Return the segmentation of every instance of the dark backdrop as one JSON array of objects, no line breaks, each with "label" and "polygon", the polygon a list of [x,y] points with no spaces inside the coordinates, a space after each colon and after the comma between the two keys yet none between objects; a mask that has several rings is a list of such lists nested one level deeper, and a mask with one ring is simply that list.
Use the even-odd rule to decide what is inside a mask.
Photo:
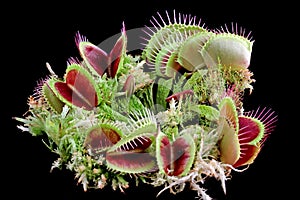
[{"label": "dark backdrop", "polygon": [[299,59],[297,47],[296,18],[297,13],[293,11],[294,6],[289,4],[261,4],[248,1],[246,2],[232,3],[225,1],[221,3],[215,1],[207,2],[183,0],[185,1],[144,1],[134,2],[128,1],[88,2],[56,4],[48,3],[10,3],[2,6],[2,10],[6,12],[1,14],[2,50],[1,85],[3,92],[1,96],[1,169],[2,194],[8,195],[9,199],[20,197],[27,199],[39,198],[60,199],[168,199],[193,199],[197,195],[192,191],[187,190],[175,196],[167,191],[160,196],[156,198],[159,188],[155,188],[145,185],[137,188],[133,186],[127,190],[125,195],[113,190],[109,187],[103,190],[84,192],[81,185],[76,185],[73,174],[67,170],[55,170],[50,174],[50,167],[56,156],[45,147],[40,138],[22,132],[16,128],[17,122],[11,119],[14,116],[21,116],[27,109],[27,97],[32,93],[38,79],[45,77],[48,73],[44,63],[49,62],[57,74],[61,75],[65,72],[66,61],[69,57],[78,55],[74,40],[75,31],[79,31],[95,44],[119,32],[124,20],[127,29],[139,28],[145,25],[150,25],[149,20],[157,11],[172,10],[197,16],[203,20],[209,27],[215,27],[234,22],[252,32],[254,43],[251,63],[250,67],[256,81],[252,95],[245,98],[245,107],[251,109],[260,106],[270,106],[278,113],[279,121],[276,129],[268,139],[254,164],[248,169],[241,173],[232,173],[232,179],[226,182],[228,194],[224,195],[218,181],[212,180],[207,182],[208,193],[214,198],[219,200],[228,199],[233,200],[254,199],[258,200],[278,198],[289,199],[295,194],[295,186],[299,181],[296,152],[298,152],[296,142],[299,124],[295,122],[298,114],[297,110],[298,106],[297,96],[298,88],[297,78]]}]

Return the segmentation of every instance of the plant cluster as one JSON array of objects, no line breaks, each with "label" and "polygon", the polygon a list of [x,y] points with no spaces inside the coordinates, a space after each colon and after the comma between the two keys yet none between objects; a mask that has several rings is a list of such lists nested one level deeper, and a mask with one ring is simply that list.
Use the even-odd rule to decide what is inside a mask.
[{"label": "plant cluster", "polygon": [[144,45],[139,55],[132,55],[127,50],[127,36],[124,22],[120,34],[110,52],[106,52],[78,32],[74,38],[81,57],[69,57],[64,77],[58,77],[47,63],[50,74],[38,82],[33,94],[28,97],[29,111],[22,117],[13,117],[22,124],[17,127],[35,136],[44,136],[46,146],[58,156],[50,169],[66,167],[74,173],[78,183],[82,184],[84,191],[92,188],[99,189],[109,186],[123,191],[130,186],[131,180],[136,181],[136,187],[140,182],[162,188],[161,192],[167,190],[175,194],[184,190],[187,184],[201,199],[211,199],[207,193],[204,184],[207,177],[213,177],[219,180],[225,193],[225,184],[232,170],[241,171],[254,162],[260,151],[266,138],[274,129],[277,117],[271,109],[261,108],[251,111],[243,111],[243,97],[253,91],[253,73],[249,70],[253,41],[250,34],[246,35],[244,29],[234,26],[229,30],[227,26],[216,29],[208,29],[192,15],[178,14],[174,11],[173,18],[166,11],[166,20],[159,14],[150,20],[152,27],[144,26]]}]

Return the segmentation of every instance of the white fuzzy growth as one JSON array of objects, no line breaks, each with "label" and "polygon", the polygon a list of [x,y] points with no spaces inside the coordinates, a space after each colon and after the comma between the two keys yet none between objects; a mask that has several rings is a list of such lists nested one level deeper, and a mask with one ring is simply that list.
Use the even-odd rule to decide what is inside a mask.
[{"label": "white fuzzy growth", "polygon": [[48,62],[46,62],[46,66],[48,70],[52,76],[57,77],[57,76]]},{"label": "white fuzzy growth", "polygon": [[25,127],[21,125],[18,125],[17,128],[19,129],[23,132],[29,132],[29,128]]}]

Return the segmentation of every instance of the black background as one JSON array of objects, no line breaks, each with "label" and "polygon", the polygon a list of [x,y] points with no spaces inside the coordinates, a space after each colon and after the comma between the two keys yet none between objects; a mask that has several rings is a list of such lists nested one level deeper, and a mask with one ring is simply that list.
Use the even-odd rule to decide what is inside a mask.
[{"label": "black background", "polygon": [[223,193],[219,182],[214,180],[207,181],[208,193],[214,198],[219,200],[270,199],[291,199],[296,193],[295,189],[298,182],[299,170],[296,141],[299,124],[295,123],[298,113],[298,86],[297,79],[299,64],[297,41],[297,15],[294,11],[295,6],[288,3],[261,4],[248,1],[236,3],[225,2],[221,3],[215,1],[207,2],[184,0],[186,1],[141,1],[137,2],[127,1],[107,1],[53,4],[45,2],[41,3],[10,3],[2,6],[1,22],[2,42],[1,47],[2,51],[1,80],[2,89],[1,102],[1,177],[1,194],[10,199],[21,197],[27,199],[39,198],[54,199],[132,199],[194,199],[196,193],[187,189],[183,192],[176,195],[171,194],[167,191],[158,197],[155,196],[161,188],[154,188],[143,184],[137,188],[132,185],[124,194],[113,190],[109,187],[103,190],[83,192],[82,185],[77,185],[72,173],[67,170],[55,170],[50,174],[50,167],[56,156],[45,147],[40,138],[31,136],[28,132],[23,133],[15,127],[19,124],[11,118],[22,115],[27,109],[27,97],[32,93],[37,81],[49,73],[44,64],[48,61],[56,73],[62,76],[66,67],[66,62],[69,57],[78,55],[74,40],[75,32],[79,31],[95,44],[99,43],[109,37],[120,32],[121,25],[124,20],[127,29],[139,28],[145,25],[150,25],[149,20],[157,11],[162,12],[175,9],[179,12],[194,15],[202,19],[208,27],[218,27],[233,22],[252,32],[254,43],[250,68],[256,80],[253,93],[245,98],[245,109],[254,109],[260,106],[268,106],[277,112],[279,121],[275,130],[266,142],[261,152],[254,163],[243,173],[233,172],[231,180],[226,181],[227,195]]}]

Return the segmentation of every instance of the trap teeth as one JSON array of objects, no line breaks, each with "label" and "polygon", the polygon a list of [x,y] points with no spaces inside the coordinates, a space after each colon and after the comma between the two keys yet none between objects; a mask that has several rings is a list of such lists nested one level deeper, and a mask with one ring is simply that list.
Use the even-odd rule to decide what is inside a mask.
[{"label": "trap teeth", "polygon": [[209,30],[200,25],[200,23],[195,23],[195,17],[191,17],[190,15],[178,14],[174,13],[174,19],[171,21],[169,14],[166,15],[168,20],[164,20],[160,14],[158,13],[160,21],[153,17],[154,21],[150,21],[154,28],[147,27],[145,33],[149,36],[143,49],[142,56],[148,63],[150,66],[154,66],[158,75],[174,78],[175,74],[182,72],[192,72],[201,68],[221,65],[236,70],[247,68],[250,64],[253,41],[252,42],[249,35],[245,36],[245,30],[238,31],[236,27],[232,32],[216,30]]}]

